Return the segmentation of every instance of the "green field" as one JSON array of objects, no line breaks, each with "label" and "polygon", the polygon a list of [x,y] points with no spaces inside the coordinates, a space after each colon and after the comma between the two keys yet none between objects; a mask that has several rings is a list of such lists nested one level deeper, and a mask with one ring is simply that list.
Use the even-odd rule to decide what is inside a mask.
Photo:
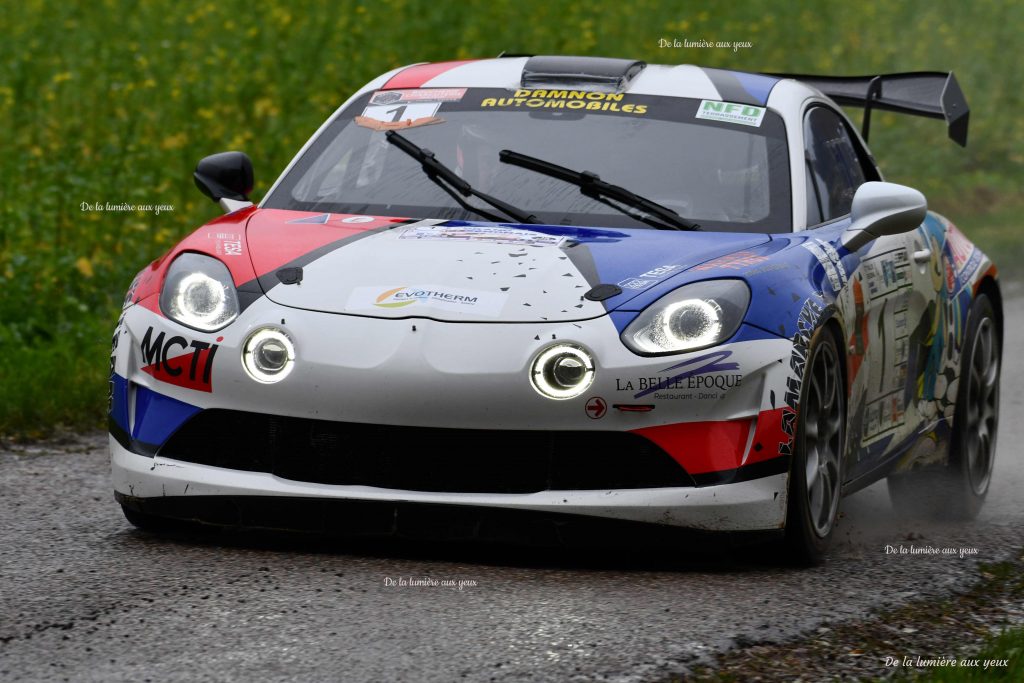
[{"label": "green field", "polygon": [[[109,340],[123,291],[137,270],[218,211],[194,188],[190,173],[201,156],[226,149],[243,149],[255,160],[258,199],[301,144],[351,92],[380,72],[412,62],[492,56],[501,51],[636,57],[660,63],[695,63],[751,70],[852,74],[929,69],[954,69],[972,106],[971,142],[965,151],[948,142],[940,122],[876,115],[871,144],[888,179],[918,186],[933,204],[994,252],[1005,273],[1024,272],[1016,215],[1024,206],[1020,183],[1024,175],[1024,77],[1015,63],[1024,26],[1024,4],[1010,1],[809,3],[591,3],[527,0],[480,3],[403,1],[278,3],[137,1],[119,0],[88,3],[30,1],[6,4],[0,16],[0,181],[0,435],[27,435],[102,423]],[[661,38],[751,43],[741,50],[658,48]],[[172,204],[162,214],[82,211],[82,204]]]}]

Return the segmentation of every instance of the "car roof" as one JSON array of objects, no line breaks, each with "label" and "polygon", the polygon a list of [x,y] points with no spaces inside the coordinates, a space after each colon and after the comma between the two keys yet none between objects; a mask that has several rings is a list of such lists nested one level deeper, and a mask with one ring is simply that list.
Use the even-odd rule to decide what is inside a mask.
[{"label": "car roof", "polygon": [[[616,84],[614,91],[623,93],[683,97],[733,102],[777,108],[797,107],[807,96],[821,96],[816,90],[796,81],[762,74],[684,64],[677,65],[647,64],[633,60],[616,60],[594,57],[537,57],[517,56],[486,59],[417,64],[399,68],[371,81],[358,94],[371,90],[420,88],[473,87],[511,89],[541,87],[536,80],[524,85],[524,78],[536,73],[533,65],[548,67],[546,75],[570,77],[550,84],[549,88],[584,90],[608,90],[608,80],[602,81],[612,62],[620,62],[625,72],[630,65],[642,65],[634,74]],[[787,80],[786,98],[771,98],[775,85]],[[562,74],[551,74],[551,65],[564,69]]]}]

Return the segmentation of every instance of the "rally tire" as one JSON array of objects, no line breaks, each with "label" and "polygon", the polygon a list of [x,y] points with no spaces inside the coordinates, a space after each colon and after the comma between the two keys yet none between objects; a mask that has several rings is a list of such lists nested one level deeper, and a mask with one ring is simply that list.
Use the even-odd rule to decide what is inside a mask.
[{"label": "rally tire", "polygon": [[802,565],[816,565],[824,561],[839,515],[839,504],[842,492],[843,464],[846,442],[846,406],[842,359],[836,337],[829,328],[822,327],[815,333],[810,343],[802,381],[789,483],[785,544],[788,559]]},{"label": "rally tire", "polygon": [[948,520],[972,520],[979,513],[989,490],[996,451],[999,405],[999,384],[1001,353],[999,327],[991,301],[986,294],[979,294],[971,305],[960,361],[959,381],[947,465],[941,469],[891,475],[888,480],[889,491],[894,510],[900,514]]}]

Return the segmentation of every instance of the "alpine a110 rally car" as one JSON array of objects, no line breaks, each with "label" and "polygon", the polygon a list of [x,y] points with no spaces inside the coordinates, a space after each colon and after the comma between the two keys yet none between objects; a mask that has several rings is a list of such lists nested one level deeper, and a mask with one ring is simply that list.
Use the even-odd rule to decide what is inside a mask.
[{"label": "alpine a110 rally car", "polygon": [[[114,490],[130,522],[147,529],[172,519],[231,527],[501,538],[520,521],[531,539],[558,542],[594,524],[775,535],[789,544],[794,557],[819,560],[835,527],[840,497],[887,476],[896,511],[929,506],[967,518],[976,513],[987,492],[995,454],[1002,317],[995,265],[914,189],[885,182],[865,142],[873,109],[943,118],[954,141],[966,144],[968,105],[952,73],[915,73],[846,78],[759,74],[603,58],[519,56],[410,66],[381,75],[353,95],[310,139],[257,206],[252,205],[253,165],[242,152],[216,153],[197,164],[196,185],[226,210],[143,270],[131,285],[114,335],[110,379],[110,440]],[[860,133],[838,104],[866,109]]]}]

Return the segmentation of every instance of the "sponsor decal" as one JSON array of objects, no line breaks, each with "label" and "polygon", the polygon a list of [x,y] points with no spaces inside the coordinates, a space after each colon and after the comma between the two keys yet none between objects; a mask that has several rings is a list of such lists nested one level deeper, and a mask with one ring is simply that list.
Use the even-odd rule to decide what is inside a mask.
[{"label": "sponsor decal", "polygon": [[466,88],[438,88],[436,89],[417,89],[378,91],[371,98],[369,103],[360,116],[355,117],[355,121],[359,125],[377,130],[400,127],[409,127],[443,122],[436,116],[443,102],[458,102],[465,94]]},{"label": "sponsor decal", "polygon": [[404,286],[393,287],[359,287],[354,289],[347,304],[347,308],[355,310],[422,308],[432,308],[459,311],[486,316],[499,316],[507,298],[507,294],[434,285]]},{"label": "sponsor decal", "polygon": [[356,215],[358,216],[350,216],[341,220],[342,223],[349,224],[360,224],[364,223],[373,222],[376,218],[369,216]]},{"label": "sponsor decal", "polygon": [[637,276],[639,278],[649,278],[658,279],[675,271],[681,268],[683,266],[676,264],[671,265],[663,265],[650,270]]},{"label": "sponsor decal", "polygon": [[765,107],[719,101],[702,100],[699,106],[696,118],[737,124],[755,127],[760,127],[766,111]]},{"label": "sponsor decal", "polygon": [[953,263],[957,273],[962,273],[966,268],[973,252],[977,251],[972,243],[953,225],[949,224],[947,229],[946,238],[946,243],[949,248]]},{"label": "sponsor decal", "polygon": [[608,405],[604,399],[600,397],[593,397],[586,402],[585,410],[586,414],[592,419],[601,419],[607,412]]},{"label": "sponsor decal", "polygon": [[217,255],[226,257],[242,255],[242,235],[234,233],[212,233],[207,233],[208,238],[214,240],[215,244],[214,248]]},{"label": "sponsor decal", "polygon": [[645,289],[654,283],[654,280],[648,280],[637,278],[629,278],[631,279],[623,280],[617,284],[624,289],[641,290]]},{"label": "sponsor decal", "polygon": [[398,239],[471,241],[528,246],[558,246],[565,240],[565,236],[550,235],[534,231],[494,226],[461,226],[422,225],[408,227],[399,233]]},{"label": "sponsor decal", "polygon": [[837,251],[830,243],[813,237],[801,245],[812,253],[823,267],[830,284],[834,292],[838,292],[846,283],[848,278],[846,270]]},{"label": "sponsor decal", "polygon": [[872,256],[864,260],[860,271],[867,286],[867,292],[871,300],[875,300],[888,296],[898,289],[911,286],[910,279],[910,267],[906,249],[901,248]]},{"label": "sponsor decal", "polygon": [[617,283],[621,287],[625,289],[642,290],[647,288],[663,279],[667,276],[681,269],[684,266],[677,264],[671,264],[657,267],[640,274],[628,278]]},{"label": "sponsor decal", "polygon": [[[154,336],[154,328],[149,326],[140,344],[140,353],[144,366],[140,369],[160,381],[194,390],[206,392],[212,392],[212,372],[214,357],[220,345],[200,340],[192,340],[180,335],[172,335],[162,332]],[[217,342],[222,341],[223,337],[218,337]]]},{"label": "sponsor decal", "polygon": [[623,93],[609,93],[574,90],[517,89],[512,97],[490,98],[483,99],[480,106],[484,108],[500,108],[559,109],[614,112],[637,115],[647,114],[647,105],[627,102]]},{"label": "sponsor decal", "polygon": [[460,101],[466,93],[466,88],[424,88],[420,89],[390,90],[378,91],[371,97],[369,104],[374,105],[392,105],[398,103],[423,102],[447,102]]},{"label": "sponsor decal", "polygon": [[399,103],[382,105],[368,105],[363,111],[360,117],[356,117],[356,122],[362,125],[367,125],[359,121],[360,118],[384,123],[397,124],[410,121],[417,122],[421,120],[429,120],[434,119],[441,106],[441,102],[424,102]]},{"label": "sponsor decal", "polygon": [[717,268],[721,268],[737,270],[760,264],[768,260],[768,256],[760,255],[747,251],[741,251],[713,259],[707,262],[694,267],[693,271],[703,271]]},{"label": "sponsor decal", "polygon": [[791,456],[795,433],[795,423],[799,404],[802,382],[810,341],[825,308],[824,296],[820,293],[816,293],[805,301],[798,316],[796,332],[793,339],[794,346],[790,361],[791,376],[787,378],[787,387],[784,397],[784,407],[781,415],[783,432],[788,440],[779,445],[780,455]]},{"label": "sponsor decal", "polygon": [[[123,330],[126,313],[123,311],[116,324],[111,343],[111,353],[109,361],[108,396],[108,413],[113,412],[114,386],[114,379],[116,367],[116,357],[120,338]],[[139,279],[137,275],[136,281]],[[133,288],[135,284],[133,281]]]},{"label": "sponsor decal", "polygon": [[660,394],[655,392],[664,392],[686,390],[707,390],[716,389],[723,391],[742,385],[742,374],[730,372],[740,369],[737,362],[723,362],[733,354],[732,350],[722,350],[691,358],[660,370],[659,373],[673,373],[673,374],[631,379],[616,378],[616,390],[634,392],[633,399],[639,399],[654,393],[656,398],[717,398],[717,392],[713,394]]}]

